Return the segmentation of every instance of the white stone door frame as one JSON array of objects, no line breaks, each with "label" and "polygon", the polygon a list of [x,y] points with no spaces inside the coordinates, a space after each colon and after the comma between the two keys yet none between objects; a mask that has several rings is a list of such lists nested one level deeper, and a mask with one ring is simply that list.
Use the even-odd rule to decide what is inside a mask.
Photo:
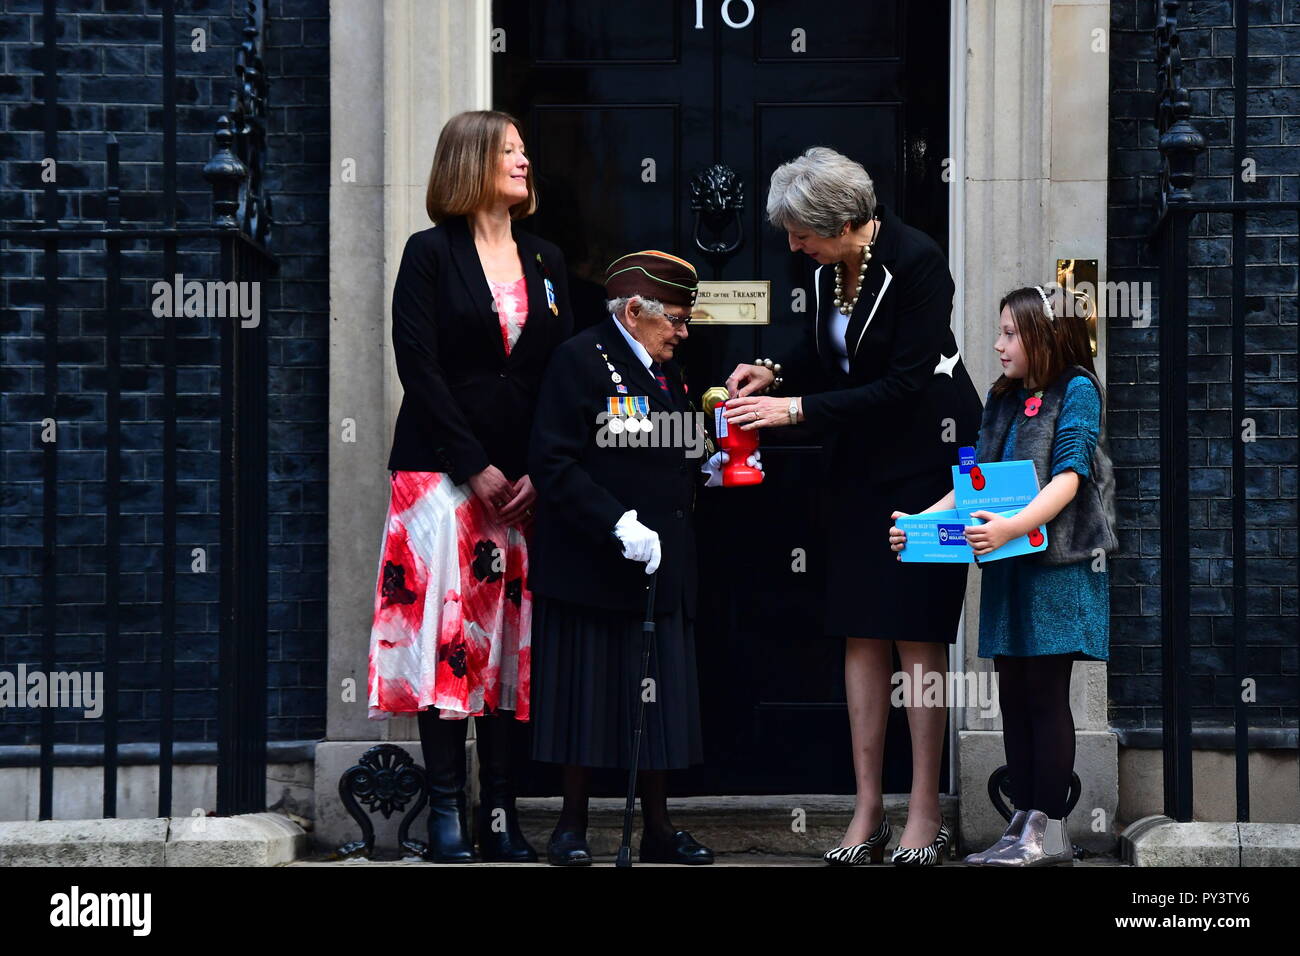
[{"label": "white stone door frame", "polygon": [[[316,814],[314,840],[329,847],[357,837],[355,825],[342,808],[337,791],[339,777],[370,745],[419,740],[413,718],[371,722],[366,716],[367,651],[389,488],[385,467],[402,392],[391,350],[391,293],[407,236],[431,225],[423,208],[426,181],[440,129],[455,112],[491,106],[490,0],[331,0],[331,90],[329,472],[327,731],[316,752]],[[391,819],[374,818],[377,841],[394,846],[399,813]],[[406,745],[420,763],[418,745]]]},{"label": "white stone door frame", "polygon": [[[956,311],[964,361],[981,394],[999,375],[993,350],[998,300],[1012,288],[1054,281],[1057,258],[1098,258],[1100,280],[1105,281],[1109,89],[1109,0],[954,0],[954,89],[952,113],[958,126],[953,138],[959,160],[959,191],[954,194],[952,264],[958,290]],[[1084,792],[1069,823],[1073,841],[1097,850],[1114,845],[1110,830],[1118,801],[1117,741],[1107,722],[1107,668],[1103,662],[1076,665],[1070,694],[1076,723],[1077,769]],[[985,797],[987,776],[1004,761],[999,719],[982,717],[971,706],[952,712],[957,728],[952,750],[962,800],[962,841],[983,846],[992,841],[1005,826]],[[971,570],[958,670],[991,671],[991,662],[978,658],[979,571]],[[1097,368],[1105,381],[1105,323],[1099,323]],[[1100,820],[1105,825],[1100,833],[1089,828]]]}]

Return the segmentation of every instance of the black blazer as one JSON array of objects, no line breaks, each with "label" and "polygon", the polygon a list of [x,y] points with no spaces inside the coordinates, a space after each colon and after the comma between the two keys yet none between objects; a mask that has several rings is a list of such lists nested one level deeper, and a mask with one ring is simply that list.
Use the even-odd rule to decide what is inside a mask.
[{"label": "black blazer", "polygon": [[[882,205],[877,205],[881,229],[859,298],[850,316],[845,335],[850,364],[846,374],[830,344],[829,321],[834,309],[834,266],[821,266],[815,271],[816,321],[813,333],[820,383],[831,390],[803,395],[803,410],[809,426],[823,433],[827,467],[832,474],[860,476],[861,483],[882,484],[958,464],[958,447],[976,443],[982,410],[980,398],[963,363],[949,325],[955,288],[943,251],[929,236],[903,222]],[[783,391],[792,394],[810,383],[797,377]]]},{"label": "black blazer", "polygon": [[[404,389],[387,469],[446,472],[459,484],[492,463],[512,482],[525,474],[527,445],[535,398],[547,360],[555,347],[572,333],[572,320],[564,258],[556,246],[511,224],[526,279],[529,317],[507,358],[492,296],[465,217],[454,217],[408,237],[394,287],[392,337],[397,370]],[[554,287],[558,316],[549,307],[545,287],[547,277]]]},{"label": "black blazer", "polygon": [[535,593],[585,606],[644,612],[648,582],[644,564],[624,558],[613,528],[622,513],[636,509],[638,520],[661,536],[662,558],[657,574],[656,608],[661,614],[673,611],[681,600],[692,618],[696,607],[696,552],[691,513],[702,457],[689,457],[684,447],[601,447],[597,442],[597,414],[607,410],[607,397],[619,395],[598,345],[602,346],[631,396],[649,396],[651,412],[690,412],[679,368],[671,361],[662,365],[672,395],[668,397],[619,332],[612,316],[604,321],[578,333],[555,350],[541,387],[530,448],[529,473],[538,493],[530,552],[529,587]]}]

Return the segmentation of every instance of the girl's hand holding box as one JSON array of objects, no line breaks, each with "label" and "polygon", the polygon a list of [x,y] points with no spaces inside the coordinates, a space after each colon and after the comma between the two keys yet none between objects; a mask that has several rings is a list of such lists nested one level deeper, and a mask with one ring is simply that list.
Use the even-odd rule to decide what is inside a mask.
[{"label": "girl's hand holding box", "polygon": [[985,523],[973,525],[965,527],[965,537],[977,557],[984,556],[1023,534],[1012,519],[984,510],[972,511],[970,517],[980,519]]}]

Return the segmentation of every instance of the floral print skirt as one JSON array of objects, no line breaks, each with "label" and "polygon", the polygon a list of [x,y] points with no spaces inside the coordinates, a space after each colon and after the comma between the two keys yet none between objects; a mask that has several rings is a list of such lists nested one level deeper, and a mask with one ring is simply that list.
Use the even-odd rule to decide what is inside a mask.
[{"label": "floral print skirt", "polygon": [[436,708],[442,717],[454,719],[498,711],[513,711],[517,720],[529,719],[529,671],[532,604],[527,582],[527,540],[521,528],[498,524],[467,485],[456,485],[445,472],[391,471],[391,493],[378,568],[368,666],[368,716],[374,720]]}]

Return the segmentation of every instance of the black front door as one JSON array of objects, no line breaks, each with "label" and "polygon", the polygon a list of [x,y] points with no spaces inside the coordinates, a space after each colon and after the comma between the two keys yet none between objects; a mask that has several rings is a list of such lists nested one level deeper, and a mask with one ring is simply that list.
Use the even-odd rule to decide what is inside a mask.
[{"label": "black front door", "polygon": [[[776,0],[511,0],[495,4],[494,103],[519,117],[536,174],[541,208],[528,227],[561,246],[568,259],[579,327],[603,320],[604,266],[626,252],[653,247],[689,258],[706,279],[764,279],[772,282],[770,326],[693,326],[683,358],[693,397],[722,382],[736,363],[767,355],[778,361],[803,346],[812,317],[810,270],[764,217],[767,183],[775,167],[814,145],[830,146],[864,164],[882,202],[947,245],[948,0],[863,0],[837,4]],[[697,633],[707,764],[675,777],[681,793],[852,793],[853,783],[843,685],[843,641],[823,637],[818,609],[823,579],[815,522],[819,449],[795,428],[762,433],[767,480],[757,489],[702,490],[697,507],[702,579]],[[745,188],[738,250],[725,261],[706,259],[695,246],[696,221],[690,206],[690,180],[715,162],[729,165]],[[911,786],[906,726],[901,710],[891,714],[885,778],[886,791],[903,792]],[[551,777],[540,770],[529,789],[554,793]]]}]

